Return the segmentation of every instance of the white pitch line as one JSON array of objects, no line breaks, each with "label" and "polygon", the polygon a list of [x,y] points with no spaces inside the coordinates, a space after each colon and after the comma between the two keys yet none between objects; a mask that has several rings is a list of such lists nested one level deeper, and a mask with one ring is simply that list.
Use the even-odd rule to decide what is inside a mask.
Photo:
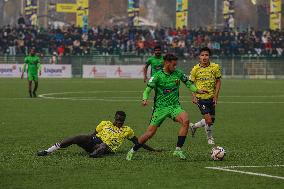
[{"label": "white pitch line", "polygon": [[[126,97],[128,96],[120,97],[116,96],[110,97],[63,97],[54,97],[53,95],[75,94],[79,94],[90,93],[94,94],[109,93],[123,93],[121,94],[130,93],[142,93],[142,91],[109,91],[105,90],[107,91],[84,91],[66,92],[48,93],[39,95],[40,98],[48,99],[61,100],[69,100],[76,101],[74,100],[83,101],[93,100],[95,101],[116,102],[137,102],[142,100],[136,97]],[[284,102],[282,101],[273,102],[271,101],[266,101],[262,102],[258,101],[247,101],[249,102],[233,101],[227,102],[223,101],[219,101],[218,103],[231,104],[276,104],[274,103],[280,104],[284,104]],[[247,97],[245,96],[220,96],[223,97],[232,97],[236,98],[241,97]],[[272,97],[273,95],[269,96],[248,96],[251,97]],[[180,102],[191,102],[191,100],[180,100]],[[274,97],[284,97],[283,95],[274,95]],[[190,97],[188,96],[182,96],[185,97]]]},{"label": "white pitch line", "polygon": [[284,167],[284,165],[267,165],[265,166],[228,166],[220,167],[216,166],[219,168],[258,168],[273,167]]},{"label": "white pitch line", "polygon": [[29,97],[25,97],[21,98],[15,97],[16,98],[10,97],[11,98],[7,97],[8,98],[4,97],[3,98],[1,97],[0,96],[0,100],[24,100],[22,99],[28,100],[33,99]]},{"label": "white pitch line", "polygon": [[[233,172],[242,174],[246,174],[250,175],[259,176],[273,178],[280,179],[284,180],[284,177],[276,176],[262,173],[258,173],[246,171],[242,171],[230,169],[225,167],[204,167],[208,169],[218,170],[230,172]],[[284,165],[279,165],[277,166],[231,166],[232,168],[245,167],[277,167],[282,166]]]},{"label": "white pitch line", "polygon": [[[91,97],[56,97],[39,95],[40,98],[57,100],[61,100],[86,101],[97,101],[116,102],[138,102],[142,100],[140,99],[133,99],[133,97],[129,97],[127,100],[128,97],[108,97],[103,98]],[[260,102],[255,101],[245,102],[240,102],[232,101],[230,102],[220,101],[217,103],[224,104],[276,104],[274,103],[280,104],[284,104],[284,102],[264,102],[258,101]],[[184,100],[180,100],[180,102],[192,102],[189,100],[190,101]],[[149,100],[150,102],[152,101],[150,100]],[[124,99],[122,98],[126,98]]]}]

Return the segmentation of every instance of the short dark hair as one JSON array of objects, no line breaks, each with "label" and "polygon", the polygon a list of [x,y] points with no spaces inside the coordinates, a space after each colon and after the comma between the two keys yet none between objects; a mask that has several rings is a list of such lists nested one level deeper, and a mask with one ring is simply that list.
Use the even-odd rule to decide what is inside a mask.
[{"label": "short dark hair", "polygon": [[203,51],[207,51],[209,54],[210,57],[212,53],[211,52],[210,48],[206,47],[201,47],[203,48],[200,48],[199,52],[199,56]]},{"label": "short dark hair", "polygon": [[154,51],[157,50],[161,50],[161,46],[158,45],[154,47]]},{"label": "short dark hair", "polygon": [[126,113],[123,111],[116,111],[116,114],[114,115],[119,115],[125,117],[126,117]]},{"label": "short dark hair", "polygon": [[163,57],[165,62],[166,61],[178,60],[178,58],[175,54],[171,53],[168,53]]}]

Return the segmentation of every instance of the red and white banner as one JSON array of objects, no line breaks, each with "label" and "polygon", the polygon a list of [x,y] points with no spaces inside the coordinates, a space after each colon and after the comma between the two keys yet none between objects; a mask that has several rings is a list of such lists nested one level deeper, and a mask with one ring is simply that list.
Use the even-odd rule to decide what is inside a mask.
[{"label": "red and white banner", "polygon": [[[64,64],[64,65],[43,64],[41,68],[41,76],[38,77],[47,78],[71,78],[72,76],[72,69],[71,65]],[[24,64],[0,64],[0,77],[16,78],[20,78],[23,68]],[[26,74],[23,75],[26,77]]]},{"label": "red and white banner", "polygon": [[143,69],[144,65],[83,65],[83,78],[143,78]]}]

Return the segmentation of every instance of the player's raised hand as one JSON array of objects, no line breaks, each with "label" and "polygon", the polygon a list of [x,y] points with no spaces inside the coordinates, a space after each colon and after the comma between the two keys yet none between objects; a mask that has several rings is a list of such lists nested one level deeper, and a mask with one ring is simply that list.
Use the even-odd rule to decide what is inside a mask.
[{"label": "player's raised hand", "polygon": [[142,105],[144,106],[148,105],[148,100],[142,100]]},{"label": "player's raised hand", "polygon": [[214,105],[217,105],[218,97],[219,96],[215,96],[214,95],[213,100]]},{"label": "player's raised hand", "polygon": [[197,104],[198,102],[198,100],[196,96],[194,95],[192,95],[192,103]]},{"label": "player's raised hand", "polygon": [[205,94],[209,92],[206,90],[199,89],[196,93],[201,94]]},{"label": "player's raised hand", "polygon": [[144,77],[144,83],[146,83],[148,79],[147,77],[148,76]]}]

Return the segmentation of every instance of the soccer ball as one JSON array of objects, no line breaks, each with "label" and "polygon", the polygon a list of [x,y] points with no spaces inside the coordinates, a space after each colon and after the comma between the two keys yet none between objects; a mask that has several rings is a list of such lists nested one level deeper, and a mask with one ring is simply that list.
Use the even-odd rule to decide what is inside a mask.
[{"label": "soccer ball", "polygon": [[212,148],[211,153],[211,158],[215,161],[219,161],[223,160],[224,157],[226,153],[224,148],[219,146]]}]

